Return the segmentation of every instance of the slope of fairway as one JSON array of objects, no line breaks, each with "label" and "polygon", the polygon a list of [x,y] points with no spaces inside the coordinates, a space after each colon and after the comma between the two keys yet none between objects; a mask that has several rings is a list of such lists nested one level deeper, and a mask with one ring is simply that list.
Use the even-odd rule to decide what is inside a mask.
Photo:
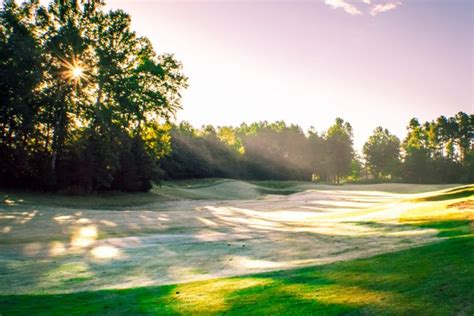
[{"label": "slope of fairway", "polygon": [[[220,179],[204,180],[168,183],[148,194],[136,195],[120,194],[70,197],[34,194],[6,193],[0,213],[0,314],[11,312],[26,313],[32,308],[31,304],[60,314],[67,311],[68,306],[50,304],[71,301],[70,305],[88,303],[77,311],[115,314],[177,312],[251,312],[251,306],[272,312],[323,310],[336,313],[361,308],[373,312],[386,308],[394,313],[435,309],[426,302],[435,300],[427,293],[440,285],[444,290],[447,277],[457,281],[452,291],[457,298],[446,298],[444,310],[457,311],[458,306],[446,307],[452,303],[463,302],[468,294],[466,282],[472,282],[472,270],[465,267],[458,257],[473,261],[459,250],[472,245],[472,231],[474,186],[432,186],[399,184],[375,185],[326,186],[297,182],[248,182]],[[412,288],[413,283],[400,284],[392,290],[391,279],[417,277],[425,267],[409,264],[425,262],[434,261],[417,281],[423,282],[432,277],[439,277],[442,263],[446,276],[417,290]],[[352,283],[344,283],[352,265],[359,266]],[[136,303],[126,307],[112,306],[113,297],[123,303],[129,299]],[[406,301],[406,309],[394,306],[398,299]],[[368,269],[375,279],[363,278],[363,269]],[[397,252],[364,260],[353,260],[389,252]],[[447,250],[445,258],[431,257]],[[454,238],[448,247],[446,238]],[[388,278],[383,275],[386,270],[391,271]],[[325,275],[334,268],[336,274]],[[293,269],[320,265],[316,268]],[[419,295],[427,299],[414,299]],[[398,252],[413,247],[419,248]],[[328,265],[340,261],[348,262]]]},{"label": "slope of fairway", "polygon": [[164,197],[173,198],[229,200],[238,199],[253,199],[260,198],[264,195],[285,195],[312,190],[374,191],[392,193],[422,193],[452,188],[456,185],[425,185],[421,184],[417,185],[398,183],[372,184],[364,184],[330,185],[299,181],[253,181],[249,182],[229,179],[197,179],[195,180],[186,180],[166,182],[160,187],[155,187],[153,192]]},{"label": "slope of fairway", "polygon": [[248,200],[265,198],[266,195],[286,195],[311,190],[334,191],[369,191],[393,193],[421,193],[456,188],[456,185],[434,185],[390,183],[384,184],[370,184],[358,185],[354,184],[342,185],[330,185],[296,181],[254,181],[250,182],[228,179],[198,179],[194,180],[169,181],[164,182],[159,186],[155,186],[149,193],[125,193],[117,192],[86,195],[69,195],[40,193],[8,192],[0,193],[4,205],[11,206],[40,206],[73,208],[106,209],[122,210],[126,208],[145,208],[152,204],[181,200]]},{"label": "slope of fairway", "polygon": [[208,200],[227,200],[250,199],[255,199],[261,195],[258,191],[255,186],[247,182],[227,179],[204,179],[202,180],[165,182],[161,187],[153,189],[153,192],[168,198]]}]

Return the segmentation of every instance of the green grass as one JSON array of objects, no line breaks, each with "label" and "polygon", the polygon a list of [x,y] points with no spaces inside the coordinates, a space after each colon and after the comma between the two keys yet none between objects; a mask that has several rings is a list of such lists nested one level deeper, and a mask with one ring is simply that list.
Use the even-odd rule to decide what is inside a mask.
[{"label": "green grass", "polygon": [[172,314],[280,314],[303,315],[315,314],[334,315],[346,314],[353,315],[455,315],[472,315],[474,311],[474,237],[469,221],[445,221],[420,224],[429,227],[440,229],[440,236],[450,237],[440,242],[407,250],[368,258],[315,267],[259,274],[242,277],[215,279],[178,285],[136,288],[123,290],[110,290],[54,295],[45,294],[0,296],[0,315],[60,315],[107,314],[111,315]]},{"label": "green grass", "polygon": [[415,200],[415,201],[420,202],[424,202],[441,201],[454,199],[465,198],[474,196],[474,186],[472,185],[468,186],[458,187],[453,189],[447,190],[438,194],[427,196],[429,197],[420,198]]},{"label": "green grass", "polygon": [[[442,240],[436,243],[406,250],[367,258],[314,267],[172,285],[56,294],[41,292],[13,295],[0,294],[0,315],[111,315],[224,314],[255,315],[259,314],[324,315],[474,315],[474,239],[472,213],[466,212],[472,209],[472,185],[433,193],[424,197],[432,200],[417,200],[419,206],[404,213],[401,219],[402,224],[437,229]],[[24,193],[5,193],[4,200],[7,209],[16,205],[76,205],[123,209],[123,205],[149,205],[145,203],[160,203],[161,199],[186,197],[195,199],[242,198],[258,197],[263,192],[279,192],[283,194],[313,184],[268,182],[256,183],[220,179],[215,181],[194,181],[154,189],[152,193],[141,195],[117,194],[73,197]],[[81,266],[63,266],[66,270],[77,269],[70,277],[58,286],[61,291],[74,291],[74,287],[91,280],[100,284],[101,275],[93,273],[81,273]],[[195,273],[200,274],[208,271],[196,268]],[[60,269],[53,272],[61,274],[65,271]],[[363,225],[381,225],[368,222]]]},{"label": "green grass", "polygon": [[56,193],[19,192],[11,191],[9,192],[2,192],[0,196],[0,206],[3,201],[3,206],[13,206],[34,207],[41,206],[65,208],[85,208],[97,210],[108,209],[122,209],[126,207],[138,207],[147,205],[163,199],[161,196],[153,191],[146,193],[133,193],[113,192],[82,195],[71,195]]},{"label": "green grass", "polygon": [[[98,210],[106,209],[113,210],[128,208],[142,208],[154,204],[172,200],[188,199],[197,200],[257,199],[266,194],[281,195],[287,195],[308,190],[376,190],[399,193],[425,192],[438,187],[444,188],[447,186],[414,185],[400,184],[365,185],[343,185],[337,186],[298,181],[250,181],[250,182],[219,178],[217,179],[198,179],[171,181],[163,182],[162,187],[156,186],[148,193],[132,193],[112,192],[82,195],[75,195],[13,191],[0,193],[0,205],[8,207],[12,206],[35,207],[42,206],[63,208],[84,208]],[[437,196],[426,197],[427,201],[434,201],[474,195],[474,186],[466,186],[443,192]],[[424,201],[422,198],[413,201]]]},{"label": "green grass", "polygon": [[433,228],[439,231],[437,237],[453,237],[468,236],[472,234],[472,228],[470,225],[471,222],[467,220],[459,220],[455,221],[446,221],[424,222],[415,222],[410,224],[422,228]]}]

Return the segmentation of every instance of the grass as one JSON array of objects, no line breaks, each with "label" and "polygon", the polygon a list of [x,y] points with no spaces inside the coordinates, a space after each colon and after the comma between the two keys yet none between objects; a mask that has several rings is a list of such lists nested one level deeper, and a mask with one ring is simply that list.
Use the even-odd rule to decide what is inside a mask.
[{"label": "grass", "polygon": [[[474,315],[474,231],[472,212],[472,185],[461,188],[441,191],[410,200],[414,207],[401,215],[402,224],[438,230],[439,242],[410,249],[366,258],[312,267],[217,279],[181,284],[56,294],[45,293],[40,290],[27,294],[8,295],[0,294],[0,315],[171,315],[222,314],[255,315],[260,314],[315,315]],[[255,190],[286,191],[302,185],[269,183],[259,185],[230,180],[213,185],[211,181],[202,185],[190,184],[192,188],[168,187],[170,194],[191,194],[201,198],[222,196],[232,189],[234,197],[255,194]],[[82,273],[83,267],[67,265],[56,269],[54,273],[71,275],[60,287],[72,288],[90,280],[100,283],[102,277],[92,272]],[[20,200],[9,196],[16,203],[35,203]],[[194,272],[198,274],[208,272],[197,267]],[[381,225],[377,223],[363,222],[364,225]],[[42,201],[47,198],[34,196]],[[85,197],[76,197],[85,202]],[[97,197],[92,197],[90,201],[96,201]]]},{"label": "grass", "polygon": [[35,207],[43,205],[48,207],[69,208],[85,208],[98,210],[105,209],[122,209],[125,207],[134,207],[147,205],[155,202],[162,197],[155,192],[143,193],[127,193],[119,192],[101,193],[85,195],[72,195],[49,193],[25,192],[19,192],[11,191],[9,192],[3,192],[0,196],[0,200],[3,200],[3,205],[7,206],[14,206]]},{"label": "grass", "polygon": [[474,311],[474,252],[467,250],[474,249],[474,238],[467,222],[446,221],[442,224],[436,223],[428,224],[440,228],[461,230],[463,234],[449,234],[450,238],[438,243],[370,258],[348,261],[330,265],[260,274],[243,277],[219,279],[176,285],[137,288],[122,290],[107,290],[57,295],[40,294],[0,296],[0,314],[5,315],[56,315],[109,314],[113,315],[168,314],[245,314],[254,315],[264,313],[300,315],[316,314],[333,315],[345,314],[358,315],[374,314],[399,315],[472,315]]},{"label": "grass", "polygon": [[202,178],[200,179],[189,179],[179,180],[167,181],[162,183],[162,186],[165,186],[177,188],[191,189],[204,188],[213,186],[218,185],[225,182],[234,181],[230,179],[212,178]]},{"label": "grass", "polygon": [[[105,209],[142,208],[154,203],[184,199],[199,200],[218,200],[257,199],[267,194],[280,195],[287,195],[308,190],[376,190],[399,193],[423,192],[433,190],[433,186],[423,185],[390,184],[372,185],[347,185],[337,186],[298,181],[254,181],[248,182],[229,179],[195,179],[191,180],[181,180],[164,182],[161,187],[155,186],[149,193],[131,193],[113,192],[88,195],[73,195],[26,192],[3,192],[0,196],[4,206],[39,206],[44,205],[48,207],[84,208],[101,210]],[[427,201],[437,201],[443,199],[451,199],[457,197],[466,197],[474,195],[474,186],[464,186],[469,190],[452,189],[444,192],[438,196],[426,197]],[[439,188],[452,187],[440,185]],[[414,201],[423,201],[423,197]]]},{"label": "grass", "polygon": [[258,186],[270,189],[286,189],[292,187],[294,187],[301,184],[307,184],[310,182],[296,181],[283,181],[267,180],[263,181],[250,181],[250,183],[252,183]]},{"label": "grass", "polygon": [[457,221],[449,221],[419,222],[415,222],[411,224],[421,228],[433,228],[439,231],[438,237],[455,237],[468,236],[472,234],[472,229],[473,229],[470,225],[471,221],[465,220],[459,220]]},{"label": "grass", "polygon": [[416,199],[417,202],[422,201],[426,202],[431,201],[442,201],[456,199],[461,198],[465,198],[474,196],[474,185],[470,185],[472,186],[465,186],[453,189],[447,190],[439,194],[431,195],[427,197]]}]

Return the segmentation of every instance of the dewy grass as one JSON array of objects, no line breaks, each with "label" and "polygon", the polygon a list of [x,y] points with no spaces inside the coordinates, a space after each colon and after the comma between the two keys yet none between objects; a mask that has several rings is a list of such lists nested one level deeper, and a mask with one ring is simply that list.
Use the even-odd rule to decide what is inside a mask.
[{"label": "dewy grass", "polygon": [[0,296],[0,311],[6,315],[112,314],[117,315],[162,314],[249,314],[270,313],[295,315],[312,314],[338,315],[342,313],[384,315],[451,315],[455,314],[470,315],[474,312],[474,253],[467,249],[474,249],[474,240],[472,235],[457,236],[434,244],[369,258],[316,267],[261,274],[244,277],[219,279],[176,285],[115,290],[96,291],[59,295],[16,295]]},{"label": "dewy grass", "polygon": [[[166,188],[170,194],[195,192],[199,201],[181,200],[165,204],[158,193],[152,194],[155,200],[137,207],[119,207],[120,195],[113,196],[114,202],[101,197],[103,205],[118,204],[114,209],[83,209],[87,202],[85,197],[78,197],[81,207],[71,208],[74,198],[61,208],[56,200],[48,207],[48,197],[39,195],[9,196],[9,202],[0,208],[1,231],[0,238],[0,315],[71,315],[210,314],[321,314],[328,315],[349,314],[472,315],[474,294],[472,201],[471,196],[445,200],[409,202],[407,196],[368,190],[373,187],[351,185],[347,191],[344,185],[335,190],[317,186],[318,190],[287,197],[270,197],[266,200],[228,201],[208,201],[205,197],[233,196],[254,196],[256,189],[264,186],[231,180],[212,186],[192,189]],[[347,260],[342,262],[303,268],[285,265],[291,258],[305,262],[312,259]],[[428,186],[389,185],[381,189],[417,191]],[[376,254],[375,248],[388,253],[364,259],[352,259]],[[222,269],[234,269],[242,266],[247,268],[221,275]],[[423,197],[434,196],[441,192],[423,193]],[[447,193],[459,192],[467,188],[456,188]],[[258,273],[250,272],[276,270],[282,271]],[[96,202],[97,197],[91,197],[90,203]]]}]

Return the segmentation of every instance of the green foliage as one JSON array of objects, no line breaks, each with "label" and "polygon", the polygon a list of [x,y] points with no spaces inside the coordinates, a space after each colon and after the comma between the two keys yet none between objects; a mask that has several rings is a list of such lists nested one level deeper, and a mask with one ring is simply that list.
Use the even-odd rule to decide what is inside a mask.
[{"label": "green foliage", "polygon": [[420,124],[417,119],[411,119],[408,128],[408,133],[403,143],[386,129],[378,126],[363,147],[364,164],[352,148],[353,135],[351,125],[338,118],[326,133],[319,134],[311,128],[306,135],[298,125],[288,125],[281,121],[270,123],[265,121],[242,125],[236,128],[205,126],[198,130],[185,121],[172,128],[171,155],[164,159],[161,165],[169,179],[221,177],[252,180],[308,180],[338,183],[342,180],[368,183],[395,182],[399,181],[421,183],[464,183],[474,181],[474,153],[469,145],[474,134],[473,130],[472,117],[461,112],[451,119],[442,116],[435,121]]},{"label": "green foliage", "polygon": [[337,118],[335,124],[330,127],[327,132],[326,139],[328,151],[328,171],[330,177],[335,178],[335,182],[339,183],[341,177],[349,175],[351,172],[351,165],[353,158],[353,138],[352,127],[348,122],[344,122],[341,118]]},{"label": "green foliage", "polygon": [[181,73],[182,65],[171,55],[156,55],[149,40],[138,36],[131,29],[130,15],[120,10],[103,12],[103,1],[53,1],[46,7],[32,0],[19,4],[6,0],[0,12],[0,147],[0,185],[10,187],[28,187],[39,190],[93,191],[106,190],[144,191],[151,188],[151,181],[159,175],[157,161],[169,152],[169,138],[165,123],[180,109],[180,92],[187,84],[187,78]]},{"label": "green foliage", "polygon": [[363,151],[365,159],[372,174],[377,178],[383,178],[395,175],[398,169],[400,150],[400,141],[395,135],[391,135],[389,131],[378,126],[363,147]]},{"label": "green foliage", "polygon": [[434,121],[424,123],[420,124],[417,119],[412,119],[408,127],[408,133],[402,145],[403,153],[403,162],[401,170],[401,175],[404,180],[409,182],[424,183],[451,183],[455,182],[470,183],[474,182],[474,170],[472,162],[473,152],[472,146],[474,137],[474,115],[469,115],[460,111],[453,117],[448,118],[441,116]]},{"label": "green foliage", "polygon": [[171,128],[171,154],[162,160],[161,165],[168,178],[173,179],[223,177],[239,179],[260,180],[310,180],[315,173],[319,179],[328,181],[337,182],[340,178],[351,174],[353,167],[352,131],[349,124],[339,120],[330,130],[329,135],[321,136],[311,131],[307,136],[298,125],[288,125],[282,121],[271,123],[265,121],[254,123],[250,125],[243,124],[237,128],[227,126],[215,128],[211,126],[206,126],[197,130],[185,121]]}]

